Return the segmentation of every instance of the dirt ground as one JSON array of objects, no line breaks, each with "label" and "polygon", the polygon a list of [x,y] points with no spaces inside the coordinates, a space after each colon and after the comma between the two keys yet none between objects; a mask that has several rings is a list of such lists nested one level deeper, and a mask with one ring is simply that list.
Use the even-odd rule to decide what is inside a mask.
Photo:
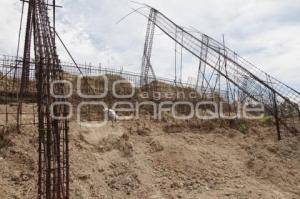
[{"label": "dirt ground", "polygon": [[[300,198],[300,139],[296,137],[284,137],[283,141],[277,142],[275,128],[269,125],[258,125],[248,124],[246,130],[221,125],[217,123],[211,124],[190,121],[178,123],[164,119],[161,123],[146,117],[139,120],[127,121],[119,121],[114,127],[110,125],[103,127],[84,127],[72,121],[70,125],[70,140],[71,198],[130,199],[166,199],[181,198],[185,199],[228,198],[260,198],[273,199]],[[33,125],[23,126],[19,135],[12,126],[9,134],[5,138],[6,142],[0,150],[0,198],[11,198],[30,199],[36,197],[37,165],[37,130]]]}]

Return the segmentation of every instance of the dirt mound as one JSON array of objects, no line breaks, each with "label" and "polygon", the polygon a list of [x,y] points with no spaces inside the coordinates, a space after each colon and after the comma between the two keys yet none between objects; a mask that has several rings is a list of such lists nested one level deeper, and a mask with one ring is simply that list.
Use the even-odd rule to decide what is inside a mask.
[{"label": "dirt mound", "polygon": [[[276,198],[283,199],[300,197],[300,140],[296,137],[287,137],[281,142],[277,141],[274,127],[242,122],[231,124],[214,121],[208,122],[191,120],[179,122],[170,121],[158,122],[146,117],[136,121],[119,121],[115,127],[109,126],[98,128],[84,128],[73,122],[70,125],[70,186],[71,198],[112,198],[121,199],[126,198],[133,199],[148,198],[152,199],[165,198],[185,198],[189,199],[200,198]],[[6,138],[10,142],[0,154],[0,198],[35,198],[37,191],[36,183],[37,177],[37,136],[36,127],[28,126],[23,128],[20,134],[10,132]],[[247,125],[247,132],[240,131],[240,125]]]}]

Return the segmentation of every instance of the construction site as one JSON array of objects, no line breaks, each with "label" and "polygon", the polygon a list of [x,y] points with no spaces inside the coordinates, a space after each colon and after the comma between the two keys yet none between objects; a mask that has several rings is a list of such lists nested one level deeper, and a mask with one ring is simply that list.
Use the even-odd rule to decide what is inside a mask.
[{"label": "construction site", "polygon": [[[56,29],[56,9],[62,7],[53,0],[21,0],[22,14],[19,30],[10,30],[19,34],[17,55],[0,55],[0,199],[29,199],[33,198],[46,199],[90,198],[109,199],[178,199],[237,198],[295,199],[300,198],[300,92],[257,67],[226,46],[224,40],[220,42],[201,32],[192,32],[181,26],[191,24],[178,24],[159,10],[146,4],[141,4],[132,13],[142,18],[147,25],[143,47],[140,53],[141,62],[138,71],[132,71],[88,64],[77,63],[76,59]],[[173,43],[175,53],[174,78],[161,77],[156,73],[164,66],[155,66],[152,61],[153,48],[158,31]],[[183,80],[183,51],[196,59],[194,82]],[[57,49],[59,44],[73,62],[68,63],[61,59]],[[114,112],[113,120],[106,110]]]}]

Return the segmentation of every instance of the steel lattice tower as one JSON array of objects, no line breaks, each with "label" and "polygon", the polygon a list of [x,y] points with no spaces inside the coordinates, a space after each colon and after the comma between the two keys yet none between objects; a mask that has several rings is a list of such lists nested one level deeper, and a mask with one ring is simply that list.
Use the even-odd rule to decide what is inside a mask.
[{"label": "steel lattice tower", "polygon": [[[282,132],[288,132],[294,134],[300,132],[300,127],[298,124],[300,117],[300,93],[287,85],[266,73],[240,56],[235,52],[225,46],[225,42],[221,43],[210,37],[202,33],[197,31],[197,35],[193,34],[177,24],[157,10],[145,4],[144,5],[150,13],[148,18],[144,12],[136,11],[148,19],[148,23],[141,72],[141,86],[149,83],[148,80],[150,76],[148,72],[149,68],[153,70],[150,61],[154,36],[153,33],[156,26],[159,29],[173,41],[199,60],[198,72],[197,76],[196,89],[206,96],[213,95],[216,100],[220,102],[221,88],[226,90],[226,100],[229,104],[248,99],[262,104],[268,113],[274,117],[278,138],[280,141]],[[238,96],[235,95],[238,90]],[[180,37],[177,36],[180,32]]]}]

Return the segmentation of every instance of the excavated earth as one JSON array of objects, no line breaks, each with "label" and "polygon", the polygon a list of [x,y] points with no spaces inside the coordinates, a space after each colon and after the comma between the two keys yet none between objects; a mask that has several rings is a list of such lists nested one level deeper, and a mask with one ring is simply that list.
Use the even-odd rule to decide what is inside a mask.
[{"label": "excavated earth", "polygon": [[[72,121],[70,125],[70,176],[71,198],[82,199],[90,198],[111,199],[166,199],[181,198],[185,199],[228,198],[236,198],[295,199],[300,198],[300,139],[294,136],[285,136],[279,143],[276,139],[276,132],[273,126],[265,122],[238,123],[232,126],[218,122],[190,121],[174,121],[166,117],[160,122],[151,119],[145,115],[142,119],[127,121],[118,121],[115,126],[108,125],[104,127],[85,127]],[[12,198],[29,199],[36,198],[37,188],[37,133],[36,126],[30,125],[22,127],[21,132],[17,133],[15,126],[11,124],[7,132],[1,134],[0,167],[0,198]],[[3,115],[0,120],[4,120]]]}]

